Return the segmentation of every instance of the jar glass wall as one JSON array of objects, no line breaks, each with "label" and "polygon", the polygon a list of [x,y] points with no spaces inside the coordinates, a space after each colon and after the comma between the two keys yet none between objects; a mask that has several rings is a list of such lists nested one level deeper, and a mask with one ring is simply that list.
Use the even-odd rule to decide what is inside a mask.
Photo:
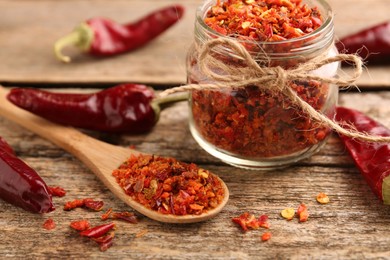
[{"label": "jar glass wall", "polygon": [[[287,166],[310,156],[321,148],[332,130],[313,120],[281,93],[272,93],[257,86],[246,86],[245,88],[233,89],[226,88],[219,90],[193,90],[190,99],[190,129],[193,136],[202,148],[211,154],[227,163],[240,167],[255,169],[269,169]],[[329,6],[325,1],[317,0],[304,2],[311,6],[317,6],[323,17],[323,24],[316,30],[304,36],[277,42],[255,42],[230,38],[244,45],[253,58],[262,66],[274,67],[279,66],[285,69],[293,68],[304,62],[320,57],[331,57],[338,54],[334,42],[333,17]],[[197,11],[195,26],[195,39],[187,57],[187,73],[188,83],[202,84],[207,83],[214,83],[212,79],[200,72],[198,65],[198,56],[200,47],[209,40],[219,38],[229,38],[214,31],[204,23],[204,18],[211,6],[215,5],[216,1],[206,1]],[[315,109],[330,117],[333,116],[338,97],[338,86],[311,80],[302,79],[289,81],[288,85],[305,101]],[[242,63],[232,50],[221,46],[212,50],[212,55],[230,66],[242,66]],[[334,77],[339,67],[339,63],[332,63],[310,72],[316,75],[324,77]]]}]

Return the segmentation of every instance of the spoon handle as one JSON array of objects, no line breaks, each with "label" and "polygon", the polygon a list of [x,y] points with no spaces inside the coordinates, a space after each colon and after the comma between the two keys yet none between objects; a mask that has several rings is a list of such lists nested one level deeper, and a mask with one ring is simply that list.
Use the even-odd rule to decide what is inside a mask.
[{"label": "spoon handle", "polygon": [[107,155],[104,151],[118,150],[123,153],[129,156],[131,152],[136,152],[129,149],[114,146],[90,137],[71,127],[58,125],[15,106],[7,100],[6,96],[9,91],[0,86],[0,115],[7,119],[16,123],[44,138],[50,141],[76,157],[101,178],[102,170],[113,165],[105,165],[105,160]]},{"label": "spoon handle", "polygon": [[31,113],[19,108],[15,106],[7,100],[6,96],[9,91],[4,88],[0,86],[0,115],[7,119],[16,123],[31,131],[40,136],[52,142],[70,153],[74,152],[74,149],[79,149],[79,147],[88,147],[84,144],[80,146],[80,142],[87,143],[90,141],[97,142],[101,142],[83,134],[76,129],[55,124],[45,119],[39,117]]}]

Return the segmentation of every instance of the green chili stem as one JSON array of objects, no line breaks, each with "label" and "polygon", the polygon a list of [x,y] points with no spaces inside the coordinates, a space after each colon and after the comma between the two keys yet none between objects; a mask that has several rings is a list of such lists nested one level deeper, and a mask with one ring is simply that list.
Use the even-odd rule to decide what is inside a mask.
[{"label": "green chili stem", "polygon": [[70,57],[63,54],[62,51],[66,46],[73,45],[78,47],[85,51],[89,50],[92,41],[94,36],[93,37],[93,32],[89,27],[87,24],[83,23],[72,32],[56,41],[54,45],[54,52],[56,57],[60,60],[66,63],[70,63],[71,59]]},{"label": "green chili stem", "polygon": [[172,104],[173,103],[188,100],[189,98],[189,94],[187,93],[180,93],[178,94],[172,95],[161,98],[157,98],[155,99],[151,102],[151,106],[153,109],[155,113],[156,121],[159,119],[159,116],[162,108]]}]

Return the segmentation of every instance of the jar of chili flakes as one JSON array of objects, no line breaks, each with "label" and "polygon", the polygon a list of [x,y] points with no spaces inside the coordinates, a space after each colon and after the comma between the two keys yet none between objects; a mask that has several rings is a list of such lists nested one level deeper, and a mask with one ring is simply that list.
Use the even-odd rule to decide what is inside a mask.
[{"label": "jar of chili flakes", "polygon": [[[331,130],[313,120],[283,95],[272,93],[257,86],[247,86],[243,88],[233,89],[234,88],[192,90],[190,100],[190,129],[193,136],[202,148],[211,154],[227,163],[240,167],[254,169],[269,169],[287,166],[310,156],[323,146]],[[218,38],[226,38],[242,43],[259,65],[271,67],[280,66],[286,70],[319,57],[331,57],[338,54],[334,41],[333,17],[330,6],[324,0],[301,1],[303,0],[239,0],[213,1],[207,0],[197,11],[195,25],[195,40],[187,55],[187,71],[188,83],[200,84],[214,81],[202,73],[198,66],[198,56],[200,47],[207,41]],[[318,111],[332,117],[338,97],[338,87],[312,80],[301,80],[289,81],[289,86],[305,101]],[[212,55],[230,66],[243,66],[230,48],[223,47],[212,48]],[[316,70],[308,72],[323,77],[335,77],[340,63],[331,63]],[[214,70],[219,73],[218,68]]]}]

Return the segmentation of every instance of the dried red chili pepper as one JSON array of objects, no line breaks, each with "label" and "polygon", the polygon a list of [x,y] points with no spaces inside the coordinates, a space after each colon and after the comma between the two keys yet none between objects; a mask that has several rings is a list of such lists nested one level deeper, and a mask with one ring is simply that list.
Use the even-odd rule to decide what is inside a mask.
[{"label": "dried red chili pepper", "polygon": [[388,63],[390,60],[390,22],[388,21],[365,29],[350,35],[348,35],[340,39],[336,44],[336,45],[340,52],[349,53],[353,54],[357,53],[366,60],[369,64]]},{"label": "dried red chili pepper", "polygon": [[13,150],[3,138],[0,138],[0,198],[14,205],[35,213],[47,213],[52,211],[55,209],[53,205],[51,195],[46,184],[36,171],[27,165],[26,163],[16,156]]},{"label": "dried red chili pepper", "polygon": [[183,16],[184,8],[179,5],[173,5],[168,7],[155,11],[142,18],[134,23],[121,25],[109,19],[99,17],[90,19],[83,23],[70,34],[60,39],[55,44],[54,49],[57,58],[64,62],[70,62],[70,57],[62,55],[61,50],[68,45],[74,45],[91,54],[97,56],[110,56],[134,50],[147,44],[165,31],[178,21]]},{"label": "dried red chili pepper", "polygon": [[188,164],[178,161],[173,158],[167,158],[148,155],[140,155],[136,156],[132,155],[129,159],[122,164],[119,168],[113,171],[113,175],[118,183],[128,195],[146,207],[164,214],[182,215],[193,214],[198,215],[216,207],[222,202],[224,195],[223,187],[220,181],[216,176],[194,164]]},{"label": "dried red chili pepper", "polygon": [[44,222],[43,227],[44,228],[47,230],[51,230],[55,229],[56,225],[53,219],[51,218],[48,219]]},{"label": "dried red chili pepper", "polygon": [[154,99],[154,90],[144,85],[132,84],[121,84],[95,93],[87,94],[65,93],[55,93],[38,89],[26,88],[16,88],[12,89],[7,96],[8,100],[17,106],[42,117],[54,122],[81,128],[99,131],[112,132],[139,133],[149,131],[155,124],[159,117],[160,109],[160,105],[170,102],[178,101],[187,99],[187,96],[174,96],[161,99]]},{"label": "dried red chili pepper", "polygon": [[8,153],[15,155],[15,153],[12,147],[6,142],[4,138],[0,137],[0,150],[2,150]]},{"label": "dried red chili pepper", "polygon": [[77,220],[79,221],[74,221],[70,223],[70,227],[78,231],[82,231],[86,230],[90,228],[90,224],[88,220]]},{"label": "dried red chili pepper", "polygon": [[66,191],[62,188],[58,186],[56,187],[49,186],[48,188],[51,195],[53,196],[62,197],[66,195]]},{"label": "dried red chili pepper", "polygon": [[[352,139],[341,135],[341,139],[344,143],[355,164],[376,196],[386,205],[390,205],[390,173],[389,169],[390,165],[390,144],[386,143],[369,143]],[[357,131],[366,133],[370,135],[386,136],[390,136],[390,129],[359,111],[343,107],[337,107],[336,112],[336,119],[340,122],[345,122],[352,125]],[[350,128],[350,125],[345,125],[345,128]]]},{"label": "dried red chili pepper", "polygon": [[80,235],[83,236],[91,238],[97,238],[101,237],[105,235],[111,230],[115,228],[115,223],[111,222],[111,223],[100,225],[80,232]]}]

